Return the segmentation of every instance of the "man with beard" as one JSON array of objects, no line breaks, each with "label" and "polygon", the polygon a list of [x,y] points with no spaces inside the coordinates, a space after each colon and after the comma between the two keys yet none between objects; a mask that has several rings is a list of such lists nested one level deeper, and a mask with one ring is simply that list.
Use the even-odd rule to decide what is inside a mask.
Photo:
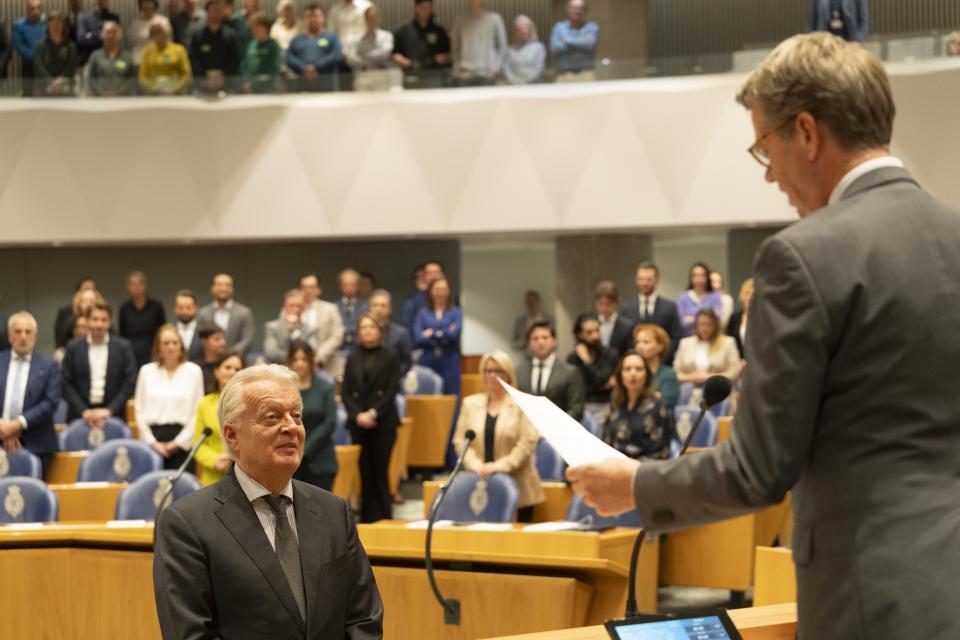
[{"label": "man with beard", "polygon": [[586,311],[577,317],[573,331],[577,341],[574,350],[567,356],[567,362],[577,368],[585,384],[585,409],[593,414],[598,422],[603,422],[608,414],[613,384],[613,376],[618,363],[618,355],[616,351],[602,345],[600,337],[600,322],[596,313]]}]

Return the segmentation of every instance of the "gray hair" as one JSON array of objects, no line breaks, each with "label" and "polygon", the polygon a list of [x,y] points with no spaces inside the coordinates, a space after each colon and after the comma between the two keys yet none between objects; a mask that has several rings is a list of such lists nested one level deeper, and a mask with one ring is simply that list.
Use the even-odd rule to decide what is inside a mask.
[{"label": "gray hair", "polygon": [[[241,428],[243,414],[247,408],[245,388],[249,384],[266,380],[278,382],[291,385],[294,389],[298,389],[299,375],[283,365],[267,364],[247,368],[237,372],[225,386],[221,392],[217,405],[217,414],[222,433],[225,426],[229,424],[236,429]],[[231,457],[235,456],[227,440],[223,438],[224,446]]]},{"label": "gray hair", "polygon": [[514,21],[514,25],[524,24],[528,29],[530,34],[528,42],[537,42],[539,41],[537,29],[536,25],[530,17],[521,14],[516,17]]},{"label": "gray hair", "polygon": [[370,297],[371,301],[374,297],[382,297],[386,299],[388,303],[392,303],[392,297],[390,293],[385,289],[380,288],[375,290],[371,293]]},{"label": "gray hair", "polygon": [[7,324],[8,333],[13,331],[13,323],[18,320],[27,320],[35,332],[38,330],[38,324],[34,316],[27,311],[23,310],[12,314],[9,318]]}]

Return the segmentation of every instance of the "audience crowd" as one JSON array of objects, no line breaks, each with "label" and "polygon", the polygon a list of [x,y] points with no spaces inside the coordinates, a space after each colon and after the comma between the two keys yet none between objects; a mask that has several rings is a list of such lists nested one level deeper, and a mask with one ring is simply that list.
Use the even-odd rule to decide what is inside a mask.
[{"label": "audience crowd", "polygon": [[[299,376],[306,432],[305,457],[296,477],[330,490],[338,467],[333,442],[338,410],[345,414],[345,432],[361,447],[362,521],[390,518],[389,461],[400,419],[396,398],[427,369],[442,381],[442,393],[460,396],[462,370],[460,342],[464,316],[456,292],[439,261],[430,261],[414,269],[415,291],[403,301],[401,317],[395,323],[391,293],[376,287],[375,275],[349,268],[338,273],[338,292],[332,301],[323,300],[320,276],[305,272],[295,287],[283,293],[277,315],[264,323],[263,345],[256,345],[254,312],[235,298],[234,277],[224,272],[211,278],[210,303],[202,306],[193,290],[179,289],[172,300],[175,319],[168,319],[162,302],[150,296],[146,274],[135,270],[126,277],[127,297],[115,315],[92,277],[81,278],[69,304],[59,309],[52,326],[57,351],[49,358],[36,353],[37,320],[24,310],[1,322],[0,383],[4,382],[0,437],[8,453],[25,446],[47,466],[56,447],[53,415],[62,403],[66,412],[58,421],[80,421],[96,432],[111,420],[127,420],[130,403],[139,438],[163,458],[165,468],[178,468],[207,426],[213,431],[197,451],[195,470],[203,485],[215,482],[230,466],[215,415],[219,394],[235,373],[254,361],[285,364]],[[612,280],[596,284],[593,308],[580,313],[574,324],[575,347],[564,357],[557,353],[557,334],[536,290],[525,293],[523,313],[514,321],[515,358],[500,350],[483,355],[479,370],[484,392],[463,398],[452,439],[458,444],[468,429],[478,433],[466,462],[482,479],[496,472],[511,474],[520,488],[520,517],[527,519],[542,496],[534,458],[539,436],[500,385],[501,379],[525,392],[544,396],[618,450],[631,457],[665,457],[676,434],[672,415],[681,398],[681,385],[698,386],[717,373],[737,382],[745,367],[742,349],[753,282],[742,285],[737,310],[724,297],[721,278],[701,262],[690,267],[688,288],[674,302],[659,294],[658,266],[644,261],[635,269],[636,292],[622,298]]]}]

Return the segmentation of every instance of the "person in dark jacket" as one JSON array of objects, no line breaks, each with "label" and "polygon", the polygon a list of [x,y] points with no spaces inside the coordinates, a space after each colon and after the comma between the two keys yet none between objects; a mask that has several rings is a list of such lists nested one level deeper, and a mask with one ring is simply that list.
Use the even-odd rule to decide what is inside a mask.
[{"label": "person in dark jacket", "polygon": [[224,6],[221,0],[208,0],[205,6],[207,18],[206,26],[194,32],[191,38],[189,49],[190,61],[196,90],[201,93],[215,93],[222,90],[229,91],[235,86],[240,70],[241,52],[238,45],[236,36],[232,29],[224,23]]},{"label": "person in dark jacket", "polygon": [[300,376],[300,391],[303,405],[302,420],[306,432],[303,459],[293,477],[331,492],[338,468],[333,437],[336,421],[335,384],[314,374],[314,363],[315,354],[312,347],[306,341],[292,341],[289,348],[287,362],[289,368]]},{"label": "person in dark jacket", "polygon": [[66,32],[63,16],[60,12],[54,11],[47,15],[46,35],[36,46],[33,58],[33,70],[36,81],[34,86],[35,96],[68,96],[73,94],[74,76],[78,64],[77,46]]},{"label": "person in dark jacket", "polygon": [[348,426],[353,442],[361,445],[360,466],[362,491],[361,522],[368,523],[392,517],[392,501],[389,489],[388,472],[390,456],[400,421],[395,402],[399,388],[400,370],[399,358],[393,350],[383,346],[383,326],[371,313],[363,313],[358,320],[358,343],[351,352],[346,362],[343,380],[342,397],[348,416]]},{"label": "person in dark jacket", "polygon": [[614,350],[603,346],[600,337],[600,323],[597,314],[590,312],[584,312],[577,317],[574,328],[574,332],[577,342],[574,349],[567,357],[567,362],[578,369],[585,383],[585,409],[591,412],[600,424],[605,421],[609,412],[611,393],[614,383],[613,377],[619,361],[619,354]]}]

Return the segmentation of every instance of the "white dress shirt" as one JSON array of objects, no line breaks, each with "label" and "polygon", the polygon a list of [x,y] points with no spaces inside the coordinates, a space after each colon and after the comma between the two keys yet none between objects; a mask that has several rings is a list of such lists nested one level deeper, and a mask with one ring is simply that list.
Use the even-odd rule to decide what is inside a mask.
[{"label": "white dress shirt", "polygon": [[214,318],[215,323],[225,332],[227,331],[231,312],[235,302],[231,299],[222,307],[215,305]]},{"label": "white dress shirt", "polygon": [[[530,387],[534,394],[544,393],[548,384],[552,370],[556,361],[556,352],[550,354],[547,358],[542,361],[533,358],[530,385]],[[539,366],[543,368],[540,372],[540,382],[541,388],[537,389],[537,375]]]},{"label": "white dress shirt", "polygon": [[699,339],[695,354],[695,365],[697,370],[701,372],[708,372],[710,368],[710,363],[709,359],[710,351],[710,343]]},{"label": "white dress shirt", "polygon": [[175,439],[180,448],[187,451],[192,447],[195,427],[197,405],[203,396],[203,375],[200,366],[190,362],[181,363],[172,376],[158,363],[152,362],[142,366],[138,375],[135,398],[136,418],[140,439],[147,444],[152,444],[157,441],[149,426],[155,425],[180,424],[183,428]]},{"label": "white dress shirt", "polygon": [[609,347],[611,342],[612,334],[614,328],[618,317],[618,313],[614,312],[607,318],[605,318],[601,315],[598,316],[600,323],[600,336],[601,344],[605,347]]},{"label": "white dress shirt", "polygon": [[91,376],[90,379],[90,395],[88,400],[91,405],[103,404],[105,397],[105,384],[108,362],[108,348],[110,337],[108,333],[101,344],[94,344],[90,335],[87,336],[88,350],[88,358]]},{"label": "white dress shirt", "polygon": [[[2,418],[4,420],[19,419],[23,429],[27,428],[27,422],[23,415],[24,402],[27,383],[32,357],[32,352],[21,358],[15,351],[11,351],[11,357],[6,384]],[[16,400],[20,410],[16,415],[11,415],[10,410],[14,402],[13,394],[16,381],[15,377],[19,373],[19,396]],[[20,361],[19,368],[16,364]]]},{"label": "white dress shirt", "polygon": [[[234,464],[234,472],[240,486],[247,498],[251,503],[271,546],[276,550],[275,541],[276,523],[274,513],[264,497],[273,494],[243,471],[239,464]],[[295,536],[298,539],[293,498],[292,481],[288,481],[280,494],[290,498],[285,502],[288,521]]]},{"label": "white dress shirt", "polygon": [[645,296],[641,294],[638,297],[639,302],[640,320],[648,323],[652,318],[658,297],[657,293],[654,293],[649,296]]},{"label": "white dress shirt", "polygon": [[898,158],[891,156],[885,156],[863,162],[852,169],[845,175],[836,186],[829,197],[828,204],[833,204],[839,201],[848,188],[857,180],[868,173],[883,168],[903,168],[903,163]]},{"label": "white dress shirt", "polygon": [[177,321],[176,327],[185,351],[189,351],[189,349],[194,337],[197,325],[197,321],[196,318],[187,323]]}]

